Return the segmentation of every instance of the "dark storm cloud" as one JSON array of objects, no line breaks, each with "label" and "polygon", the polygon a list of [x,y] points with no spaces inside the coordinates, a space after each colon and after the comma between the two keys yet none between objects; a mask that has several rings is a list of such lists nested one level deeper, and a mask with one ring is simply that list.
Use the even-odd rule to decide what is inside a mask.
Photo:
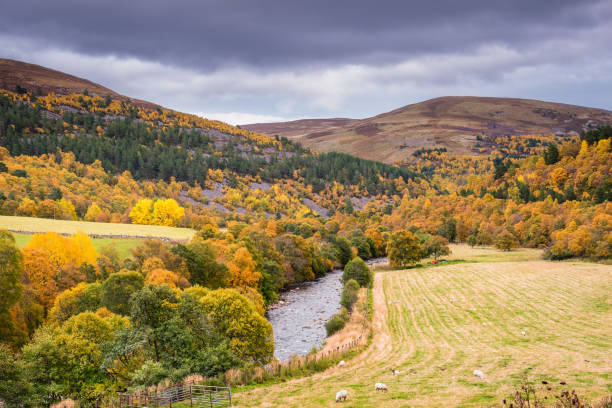
[{"label": "dark storm cloud", "polygon": [[349,63],[372,64],[391,63],[422,54],[467,52],[485,44],[503,44],[518,48],[551,38],[572,37],[574,31],[599,25],[605,16],[593,9],[594,2],[569,0],[549,1],[526,0],[482,1],[447,0],[443,1],[358,1],[354,0],[296,1],[279,0],[245,1],[222,0],[218,1],[75,1],[57,0],[31,1],[4,1],[0,14],[0,33],[33,40],[52,46],[59,46],[81,54],[126,56],[207,71],[230,65],[251,67],[256,69],[324,66]]}]

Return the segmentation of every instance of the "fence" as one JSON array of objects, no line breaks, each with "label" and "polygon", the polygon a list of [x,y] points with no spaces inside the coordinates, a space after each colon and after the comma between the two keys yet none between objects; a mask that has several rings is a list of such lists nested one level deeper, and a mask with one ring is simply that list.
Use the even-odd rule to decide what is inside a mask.
[{"label": "fence", "polygon": [[222,387],[198,385],[179,385],[165,389],[158,393],[153,394],[147,393],[125,394],[119,394],[119,408],[138,408],[142,407],[153,408],[165,407],[172,408],[174,403],[183,402],[184,407],[188,401],[190,407],[223,407],[232,405],[230,387]]}]

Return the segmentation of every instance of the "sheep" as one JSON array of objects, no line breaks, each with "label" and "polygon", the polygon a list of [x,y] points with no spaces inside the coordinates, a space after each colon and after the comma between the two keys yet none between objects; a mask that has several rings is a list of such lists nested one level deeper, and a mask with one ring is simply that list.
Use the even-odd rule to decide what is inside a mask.
[{"label": "sheep", "polygon": [[342,401],[346,401],[348,394],[349,393],[345,390],[340,390],[342,391],[337,392],[335,401],[338,402]]},{"label": "sheep", "polygon": [[344,360],[340,361],[338,364],[338,366],[341,367],[345,366],[345,364],[346,364]]},{"label": "sheep", "polygon": [[485,375],[484,374],[481,370],[474,370],[473,373],[474,376],[481,379],[484,379]]},{"label": "sheep", "polygon": [[388,390],[387,386],[383,383],[376,383],[375,386],[375,392],[381,391],[382,392],[388,392]]},{"label": "sheep", "polygon": [[399,370],[391,369],[391,373],[394,375],[399,375],[400,373],[400,371]]},{"label": "sheep", "polygon": [[526,336],[526,332],[527,331],[523,330],[522,329],[521,334],[523,337]]}]

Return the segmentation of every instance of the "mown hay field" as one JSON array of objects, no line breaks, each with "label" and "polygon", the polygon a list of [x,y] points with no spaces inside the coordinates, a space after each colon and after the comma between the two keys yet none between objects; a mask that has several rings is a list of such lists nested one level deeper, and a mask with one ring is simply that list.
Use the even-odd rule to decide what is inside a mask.
[{"label": "mown hay field", "polygon": [[[596,398],[612,393],[612,266],[591,263],[526,260],[506,262],[485,262],[497,255],[494,249],[475,249],[471,255],[469,247],[461,247],[460,259],[469,259],[473,254],[480,263],[463,263],[399,271],[379,272],[375,275],[373,324],[374,334],[372,344],[366,351],[342,367],[336,367],[310,377],[260,387],[235,390],[234,401],[240,407],[437,407],[467,407],[500,406],[524,377],[533,382],[547,381],[556,389],[574,389],[588,398]],[[512,254],[497,252],[499,259],[535,259],[529,250]],[[341,389],[348,389],[348,402],[335,404],[334,394]],[[387,383],[389,393],[374,393],[375,382]],[[474,370],[481,370],[485,376],[482,380],[473,375]],[[397,377],[390,372],[391,368],[401,371]]]},{"label": "mown hay field", "polygon": [[162,238],[179,241],[185,241],[191,239],[196,231],[186,228],[179,228],[163,226],[129,224],[103,223],[80,221],[73,221],[13,216],[0,216],[0,229],[4,229],[16,232],[30,233],[45,232],[51,231],[63,234],[74,234],[79,231],[92,235],[108,237],[121,237],[142,238],[153,237]]}]

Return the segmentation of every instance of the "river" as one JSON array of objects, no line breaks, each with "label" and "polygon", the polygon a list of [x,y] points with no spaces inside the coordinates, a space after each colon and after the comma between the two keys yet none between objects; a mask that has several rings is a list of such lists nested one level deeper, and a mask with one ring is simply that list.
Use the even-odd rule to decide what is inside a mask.
[{"label": "river", "polygon": [[[282,361],[288,360],[292,354],[305,355],[314,347],[320,347],[326,338],[325,323],[336,313],[340,310],[340,300],[342,288],[341,276],[343,270],[335,270],[316,280],[299,284],[280,294],[280,298],[278,302],[271,306],[267,313],[267,317],[274,329],[275,357]],[[377,258],[365,262],[369,264],[381,263],[387,260],[383,258]]]}]

